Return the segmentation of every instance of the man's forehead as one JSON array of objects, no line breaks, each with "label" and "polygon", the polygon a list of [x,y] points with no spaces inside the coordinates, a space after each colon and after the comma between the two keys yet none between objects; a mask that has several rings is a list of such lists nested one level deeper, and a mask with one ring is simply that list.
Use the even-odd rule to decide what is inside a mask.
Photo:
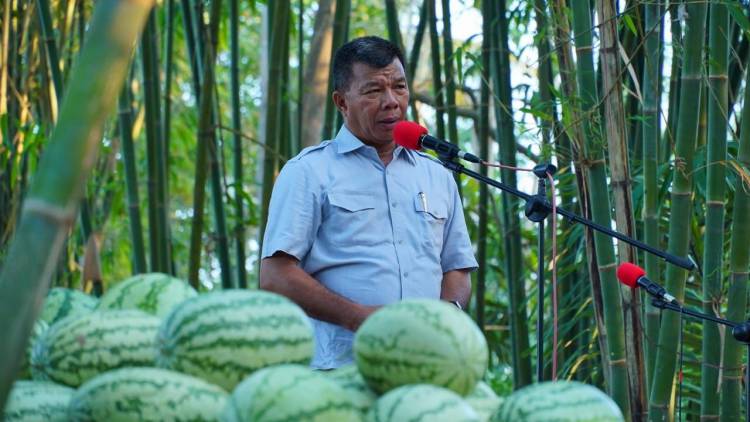
[{"label": "man's forehead", "polygon": [[394,61],[388,65],[382,68],[376,68],[362,62],[357,62],[352,65],[353,80],[361,84],[373,83],[382,78],[393,79],[405,79],[405,73],[402,65],[398,58],[394,58]]}]

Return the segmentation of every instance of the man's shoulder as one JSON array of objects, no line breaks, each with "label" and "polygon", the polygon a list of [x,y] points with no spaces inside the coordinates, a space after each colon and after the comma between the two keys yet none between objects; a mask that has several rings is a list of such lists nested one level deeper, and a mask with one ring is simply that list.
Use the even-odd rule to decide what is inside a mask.
[{"label": "man's shoulder", "polygon": [[311,146],[305,148],[301,151],[294,157],[289,160],[288,159],[288,163],[298,162],[302,162],[319,159],[323,158],[326,151],[333,147],[331,140],[323,141],[319,144]]},{"label": "man's shoulder", "polygon": [[424,152],[418,151],[413,151],[414,153],[415,162],[420,166],[425,167],[429,172],[433,172],[449,174],[450,172],[443,164],[439,159],[432,155]]}]

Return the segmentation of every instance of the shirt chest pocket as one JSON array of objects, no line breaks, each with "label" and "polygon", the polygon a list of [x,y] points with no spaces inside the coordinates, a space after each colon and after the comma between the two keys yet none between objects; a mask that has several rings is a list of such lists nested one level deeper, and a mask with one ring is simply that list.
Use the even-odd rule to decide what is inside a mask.
[{"label": "shirt chest pocket", "polygon": [[361,193],[331,192],[328,196],[329,203],[326,230],[324,234],[332,244],[343,246],[366,245],[374,245],[383,242],[383,226],[387,221],[379,221],[374,197]]},{"label": "shirt chest pocket", "polygon": [[417,218],[417,223],[421,230],[420,236],[428,250],[433,253],[439,255],[442,249],[444,232],[448,214],[448,207],[444,198],[432,197],[422,191],[413,198],[414,208]]}]

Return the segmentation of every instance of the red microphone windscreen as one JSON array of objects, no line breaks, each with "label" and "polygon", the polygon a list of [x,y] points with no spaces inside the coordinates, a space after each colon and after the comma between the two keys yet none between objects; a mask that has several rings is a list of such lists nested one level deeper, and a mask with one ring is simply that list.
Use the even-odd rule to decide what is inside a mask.
[{"label": "red microphone windscreen", "polygon": [[617,270],[617,277],[622,283],[627,285],[632,288],[637,288],[637,280],[641,277],[645,275],[645,270],[637,265],[627,262],[620,264]]},{"label": "red microphone windscreen", "polygon": [[428,133],[428,130],[424,127],[416,123],[409,121],[398,121],[393,130],[393,138],[396,143],[408,149],[421,150],[419,141],[422,136]]}]

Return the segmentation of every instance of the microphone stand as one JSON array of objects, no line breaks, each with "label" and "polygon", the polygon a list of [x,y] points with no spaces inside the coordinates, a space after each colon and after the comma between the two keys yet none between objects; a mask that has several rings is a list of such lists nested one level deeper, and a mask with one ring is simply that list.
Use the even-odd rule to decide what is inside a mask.
[{"label": "microphone stand", "polygon": [[746,392],[746,399],[745,403],[746,411],[746,421],[750,421],[750,388],[748,388],[750,381],[750,321],[739,323],[728,320],[688,308],[685,308],[678,304],[665,301],[659,297],[652,300],[652,305],[660,309],[667,309],[701,320],[711,321],[732,328],[732,335],[736,341],[746,345],[747,351],[748,364],[745,368]]},{"label": "microphone stand", "polygon": [[[443,166],[456,173],[466,175],[476,180],[497,188],[504,192],[511,194],[526,201],[525,212],[528,219],[538,224],[538,249],[539,263],[537,268],[538,290],[537,345],[537,382],[543,382],[543,351],[544,329],[544,261],[544,221],[552,211],[552,207],[546,196],[546,182],[547,174],[554,175],[557,169],[553,164],[542,164],[535,166],[533,172],[538,178],[538,194],[532,195],[525,193],[503,183],[466,168],[455,160],[458,156],[458,148],[438,151],[438,157]],[[679,257],[660,250],[630,237],[577,215],[560,207],[556,207],[556,213],[578,223],[627,243],[661,258],[684,269],[691,270],[695,268],[695,264],[691,259]]]}]

